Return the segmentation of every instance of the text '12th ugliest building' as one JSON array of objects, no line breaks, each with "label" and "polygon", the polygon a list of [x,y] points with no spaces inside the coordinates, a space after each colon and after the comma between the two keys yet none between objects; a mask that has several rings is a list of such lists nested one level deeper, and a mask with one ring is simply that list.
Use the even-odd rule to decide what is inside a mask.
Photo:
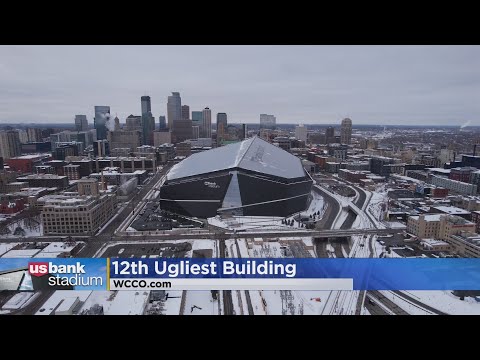
[{"label": "text '12th ugliest building'", "polygon": [[203,218],[212,217],[218,214],[227,214],[249,216],[276,216],[283,217],[305,210],[313,181],[303,167],[300,159],[281,149],[257,137],[237,143],[195,154],[172,167],[168,173],[165,181],[160,190],[160,206],[164,210],[189,216]]}]

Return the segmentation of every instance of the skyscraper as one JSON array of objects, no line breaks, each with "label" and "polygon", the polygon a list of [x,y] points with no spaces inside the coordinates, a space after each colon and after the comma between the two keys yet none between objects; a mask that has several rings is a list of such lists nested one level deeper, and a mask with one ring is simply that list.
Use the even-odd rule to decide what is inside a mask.
[{"label": "skyscraper", "polygon": [[155,121],[151,111],[151,101],[149,96],[141,96],[142,126],[142,145],[149,145],[153,146],[153,132],[155,129]]},{"label": "skyscraper", "polygon": [[203,110],[202,117],[202,127],[201,132],[202,130],[202,135],[200,136],[207,138],[211,138],[211,110],[207,107]]},{"label": "skyscraper", "polygon": [[168,96],[167,108],[168,126],[171,131],[174,127],[174,121],[182,119],[181,118],[182,114],[180,93],[178,92],[172,92],[172,96]]},{"label": "skyscraper", "polygon": [[335,142],[334,137],[335,139],[335,132],[333,127],[329,126],[330,127],[327,127],[325,134],[325,140],[326,144],[334,143]]},{"label": "skyscraper", "polygon": [[192,138],[192,121],[189,119],[180,119],[175,121],[175,126],[172,132],[172,143],[176,144]]},{"label": "skyscraper", "polygon": [[165,116],[159,116],[159,128],[162,132],[162,130],[166,130],[167,129],[166,118]]},{"label": "skyscraper", "polygon": [[137,131],[142,131],[142,123],[141,121],[142,117],[140,116],[136,116],[132,114],[126,118],[126,123],[125,130],[130,131],[139,130]]},{"label": "skyscraper", "polygon": [[191,115],[192,117],[192,126],[198,126],[199,128],[199,137],[202,137],[203,121],[203,112],[201,111],[192,111]]},{"label": "skyscraper", "polygon": [[344,144],[349,144],[351,143],[352,125],[352,120],[348,118],[346,118],[342,120],[341,125],[341,143]]},{"label": "skyscraper", "polygon": [[295,131],[295,136],[297,139],[302,141],[306,143],[307,141],[307,129],[303,124],[299,124],[301,125],[296,126]]},{"label": "skyscraper", "polygon": [[118,117],[116,116],[114,119],[114,130],[116,131],[120,130],[120,122]]},{"label": "skyscraper", "polygon": [[110,107],[108,106],[95,106],[94,109],[95,109],[94,126],[97,132],[97,140],[103,140],[107,138],[107,128],[106,124],[110,117]]},{"label": "skyscraper", "polygon": [[13,130],[8,130],[6,131],[0,131],[0,155],[4,160],[9,159],[13,157],[19,156],[21,153],[21,144],[18,132]]},{"label": "skyscraper", "polygon": [[86,115],[75,115],[75,127],[77,131],[87,131],[88,129],[88,121]]},{"label": "skyscraper", "polygon": [[43,137],[42,136],[42,132],[40,128],[27,128],[27,133],[28,141],[31,142],[41,142]]},{"label": "skyscraper", "polygon": [[142,115],[146,113],[151,112],[151,101],[150,96],[142,96],[141,99],[141,113]]},{"label": "skyscraper", "polygon": [[217,113],[216,129],[217,133],[217,141],[225,139],[225,135],[227,132],[227,114],[225,113]]},{"label": "skyscraper", "polygon": [[188,105],[182,105],[181,109],[182,117],[183,120],[187,120],[190,119],[190,109]]},{"label": "skyscraper", "polygon": [[276,124],[276,117],[273,115],[264,114],[260,114],[260,128],[267,128],[271,129],[275,128]]}]

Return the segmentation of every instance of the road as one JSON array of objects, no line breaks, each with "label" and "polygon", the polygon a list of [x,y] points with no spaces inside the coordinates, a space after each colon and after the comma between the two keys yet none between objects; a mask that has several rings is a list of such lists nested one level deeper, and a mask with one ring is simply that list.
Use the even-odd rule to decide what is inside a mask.
[{"label": "road", "polygon": [[145,197],[148,192],[153,188],[163,175],[165,175],[171,165],[168,165],[163,168],[154,175],[147,184],[144,185],[134,196],[128,204],[101,233],[101,234],[89,239],[86,245],[75,257],[92,257],[99,249],[103,243],[113,240],[115,236],[115,232],[122,223],[132,212],[136,207]]},{"label": "road", "polygon": [[408,295],[403,292],[397,290],[393,290],[392,292],[399,296],[423,309],[427,310],[435,314],[440,315],[449,315],[445,313],[430,306],[423,303],[412,297]]},{"label": "road", "polygon": [[321,195],[328,204],[327,208],[321,220],[318,221],[315,228],[318,230],[331,229],[334,221],[340,211],[340,206],[337,200],[328,194],[321,189],[313,185],[312,190]]},{"label": "road", "polygon": [[380,302],[396,315],[409,315],[408,313],[396,304],[387,298],[381,293],[375,290],[371,290],[367,292],[367,297],[369,298],[373,298]]}]

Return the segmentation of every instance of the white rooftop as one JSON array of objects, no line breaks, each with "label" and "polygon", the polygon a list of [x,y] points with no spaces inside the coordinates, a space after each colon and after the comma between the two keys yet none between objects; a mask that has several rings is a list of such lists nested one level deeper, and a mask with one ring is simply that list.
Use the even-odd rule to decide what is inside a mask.
[{"label": "white rooftop", "polygon": [[[429,215],[424,215],[425,219],[425,221],[429,222],[433,222],[440,221],[441,217],[444,214],[427,214]],[[419,216],[411,216],[412,219],[417,220],[419,219]]]},{"label": "white rooftop", "polygon": [[240,142],[194,154],[172,167],[167,176],[168,180],[186,177],[234,168],[238,168],[285,178],[296,178],[306,176],[300,159],[282,149],[275,146],[257,137],[255,137]]},{"label": "white rooftop", "polygon": [[445,246],[450,244],[446,242],[441,240],[431,239],[424,239],[420,242],[430,245],[441,245]]},{"label": "white rooftop", "polygon": [[466,215],[470,213],[469,211],[457,207],[451,206],[435,206],[437,205],[431,207],[433,208],[451,215],[457,215],[461,214],[462,215]]}]

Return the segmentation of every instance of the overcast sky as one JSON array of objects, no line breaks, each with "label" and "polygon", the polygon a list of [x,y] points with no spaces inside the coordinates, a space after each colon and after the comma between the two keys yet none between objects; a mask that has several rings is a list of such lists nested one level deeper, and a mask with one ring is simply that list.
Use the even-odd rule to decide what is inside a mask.
[{"label": "overcast sky", "polygon": [[152,97],[152,111],[157,120],[159,115],[165,115],[167,97],[173,91],[180,91],[183,104],[189,105],[191,110],[200,110],[207,106],[211,107],[214,117],[217,112],[227,112],[229,122],[259,123],[259,113],[275,114],[278,123],[294,123],[317,124],[338,123],[343,117],[350,117],[354,124],[373,124],[390,125],[399,124],[480,125],[480,46],[0,46],[0,123],[17,122],[49,123],[72,122],[75,114],[86,114],[89,122],[93,123],[94,105],[109,105],[113,114],[117,114],[122,123],[129,114],[140,114],[140,97],[146,94]]}]

